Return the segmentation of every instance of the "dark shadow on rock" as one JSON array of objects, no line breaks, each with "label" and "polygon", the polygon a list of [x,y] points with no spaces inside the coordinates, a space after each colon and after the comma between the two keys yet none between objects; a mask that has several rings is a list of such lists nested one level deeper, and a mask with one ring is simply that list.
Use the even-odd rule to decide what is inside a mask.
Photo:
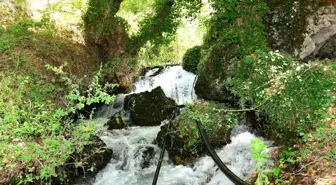
[{"label": "dark shadow on rock", "polygon": [[[62,181],[58,179],[53,179],[52,183],[53,185],[70,184],[74,184],[77,178],[81,178],[85,177],[89,178],[94,176],[107,165],[112,157],[113,152],[112,149],[107,148],[105,143],[97,137],[94,137],[91,139],[92,143],[88,145],[85,145],[83,151],[80,153],[74,152],[68,160],[64,166],[57,168],[58,175],[65,177]],[[76,167],[76,162],[82,162],[81,166]]]},{"label": "dark shadow on rock", "polygon": [[170,98],[166,97],[161,87],[158,87],[149,92],[148,91],[136,94],[131,94],[126,96],[124,105],[125,109],[130,111],[130,116],[133,124],[139,126],[151,126],[160,125],[162,121],[168,119],[172,119],[177,114],[179,110],[174,100]]}]

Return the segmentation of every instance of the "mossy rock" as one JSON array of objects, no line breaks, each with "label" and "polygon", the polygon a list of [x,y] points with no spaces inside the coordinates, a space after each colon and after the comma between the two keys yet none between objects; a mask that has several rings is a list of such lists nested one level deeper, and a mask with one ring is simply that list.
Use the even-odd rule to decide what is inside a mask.
[{"label": "mossy rock", "polygon": [[123,57],[114,57],[114,58],[108,61],[103,64],[102,73],[101,84],[110,83],[118,84],[118,87],[114,88],[110,93],[112,94],[129,93],[132,87],[133,87],[133,83],[138,79],[141,74],[142,70],[141,68],[137,63],[137,62],[135,58]]},{"label": "mossy rock", "polygon": [[[294,54],[303,46],[306,35],[312,30],[306,28],[309,24],[308,17],[312,16],[317,12],[319,8],[326,6],[335,6],[335,1],[322,0],[285,0],[287,1],[279,0],[266,0],[267,3],[270,10],[267,15],[264,16],[265,31],[269,47],[273,50],[277,50],[284,51],[289,53]],[[319,20],[314,20],[317,22]]]},{"label": "mossy rock", "polygon": [[225,86],[225,83],[230,81],[233,76],[234,70],[236,64],[237,58],[235,57],[236,53],[233,52],[238,46],[233,45],[223,46],[219,44],[211,46],[205,53],[207,54],[202,57],[201,61],[198,66],[198,76],[197,81],[195,85],[195,91],[198,97],[207,100],[211,100],[223,102],[228,103],[232,103],[237,101],[236,97],[232,94],[229,88]]},{"label": "mossy rock", "polygon": [[201,55],[201,51],[202,47],[200,46],[196,46],[192,48],[188,50],[187,50],[183,58],[182,66],[184,70],[191,72],[195,74],[197,73],[197,68],[199,61],[200,63]]},{"label": "mossy rock", "polygon": [[125,128],[125,124],[120,116],[115,117],[110,118],[110,120],[105,124],[108,128],[110,130],[117,129],[121,129]]},{"label": "mossy rock", "polygon": [[171,119],[175,117],[179,110],[174,100],[170,98],[166,97],[166,96],[161,88],[162,87],[158,87],[149,92],[148,91],[136,94],[133,94],[126,96],[124,106],[126,110],[130,110],[130,116],[133,124],[139,126],[151,126],[160,125],[162,121],[167,119]]},{"label": "mossy rock", "polygon": [[86,45],[90,47],[99,56],[102,61],[106,61],[111,59],[114,57],[118,57],[123,55],[125,50],[126,43],[128,39],[127,34],[125,30],[126,21],[116,15],[120,7],[122,0],[102,0],[98,1],[94,0],[90,0],[88,3],[88,8],[83,18],[84,22]]},{"label": "mossy rock", "polygon": [[[218,110],[227,107],[223,104],[203,101],[202,102],[198,102],[193,105],[188,105],[183,111],[171,124],[167,138],[166,148],[170,157],[175,164],[183,164],[185,165],[194,162],[199,157],[206,153],[206,149],[199,135],[199,132],[196,125],[196,120],[200,120],[204,129],[206,129],[211,145],[216,148],[221,147],[230,142],[230,133],[236,122],[236,115],[231,113],[226,113]],[[156,141],[160,144],[162,142],[167,129],[167,125],[163,125],[158,135]]]},{"label": "mossy rock", "polygon": [[[65,165],[57,169],[57,173],[59,174],[58,178],[52,179],[52,184],[58,185],[59,184],[74,184],[77,178],[85,176],[86,177],[93,177],[101,170],[107,165],[112,157],[113,153],[112,149],[107,148],[106,144],[99,138],[95,136],[91,140],[91,144],[85,145],[82,153],[74,152],[71,156]],[[81,166],[76,166],[76,160],[81,160]]]}]

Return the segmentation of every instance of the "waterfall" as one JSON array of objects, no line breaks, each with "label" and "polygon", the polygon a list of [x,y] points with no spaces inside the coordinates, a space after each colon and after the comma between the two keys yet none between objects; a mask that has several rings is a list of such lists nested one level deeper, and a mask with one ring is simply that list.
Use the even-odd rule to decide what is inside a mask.
[{"label": "waterfall", "polygon": [[149,71],[142,79],[134,83],[135,88],[132,93],[137,93],[151,90],[159,86],[162,88],[166,96],[171,98],[175,100],[177,104],[181,105],[186,103],[190,103],[197,99],[194,89],[194,83],[197,77],[192,73],[186,71],[180,66],[174,66],[165,68],[162,72],[157,75],[153,76],[153,74],[159,69],[154,69]]},{"label": "waterfall", "polygon": [[[87,184],[102,185],[150,185],[153,179],[157,164],[159,160],[160,148],[153,143],[161,126],[154,126],[152,127],[131,127],[126,129],[109,131],[106,135],[101,138],[107,145],[108,147],[113,149],[113,155],[111,160],[107,166],[93,179]],[[201,157],[196,163],[185,166],[181,165],[174,165],[166,153],[161,169],[157,185],[234,185],[218,168],[212,159],[208,156]],[[177,103],[182,104],[193,101],[197,98],[193,89],[195,75],[185,71],[179,66],[175,66],[164,69],[162,73],[152,76],[156,72],[155,69],[148,72],[142,79],[135,83],[135,88],[132,93],[137,93],[152,89],[160,85],[167,96],[173,98]],[[250,132],[251,128],[242,121],[235,127],[231,133],[231,143],[223,147],[216,150],[217,154],[228,167],[237,175],[243,179],[247,180],[256,167],[256,161],[252,159],[251,142],[258,137]],[[98,111],[100,116],[105,118],[120,110],[119,101],[123,101],[124,95],[120,95],[114,104],[109,106],[109,110],[105,107]],[[264,141],[269,147],[273,142]]]}]

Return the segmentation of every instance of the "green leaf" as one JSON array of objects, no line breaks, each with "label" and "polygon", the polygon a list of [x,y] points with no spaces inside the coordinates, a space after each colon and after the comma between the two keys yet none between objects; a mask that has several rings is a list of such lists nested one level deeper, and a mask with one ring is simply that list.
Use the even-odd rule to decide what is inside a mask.
[{"label": "green leaf", "polygon": [[78,103],[76,106],[77,109],[80,110],[84,108],[86,106],[82,103]]}]

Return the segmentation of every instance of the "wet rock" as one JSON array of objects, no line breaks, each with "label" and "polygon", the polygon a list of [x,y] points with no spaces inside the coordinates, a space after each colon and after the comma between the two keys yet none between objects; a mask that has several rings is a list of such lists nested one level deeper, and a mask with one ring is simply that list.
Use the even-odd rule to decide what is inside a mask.
[{"label": "wet rock", "polygon": [[[166,148],[170,157],[175,164],[183,164],[185,165],[193,162],[206,153],[206,149],[199,135],[199,132],[196,126],[196,119],[201,120],[203,129],[206,129],[211,145],[216,148],[223,146],[229,142],[230,142],[230,133],[235,123],[235,115],[217,111],[215,110],[223,107],[223,104],[204,102],[195,103],[194,105],[187,106],[179,116],[174,120],[171,123],[167,138]],[[162,147],[163,140],[167,131],[168,125],[163,125],[157,136],[156,142]]]},{"label": "wet rock", "polygon": [[126,127],[124,126],[126,126],[121,117],[122,116],[119,116],[115,117],[110,118],[110,120],[105,124],[108,128],[109,130],[118,129],[122,129]]},{"label": "wet rock", "polygon": [[128,95],[125,100],[125,104],[124,105],[125,109],[130,111],[130,117],[134,125],[143,126],[149,126],[160,125],[162,121],[168,119],[172,119],[178,113],[178,108],[174,100],[170,98],[166,97],[161,87],[158,87],[149,92],[148,91],[140,93]]},{"label": "wet rock", "polygon": [[136,156],[141,155],[142,161],[141,159],[140,165],[142,169],[147,168],[150,166],[151,162],[151,161],[153,158],[155,154],[154,152],[154,148],[150,146],[146,146],[141,148],[140,148],[138,152],[135,154]]}]

